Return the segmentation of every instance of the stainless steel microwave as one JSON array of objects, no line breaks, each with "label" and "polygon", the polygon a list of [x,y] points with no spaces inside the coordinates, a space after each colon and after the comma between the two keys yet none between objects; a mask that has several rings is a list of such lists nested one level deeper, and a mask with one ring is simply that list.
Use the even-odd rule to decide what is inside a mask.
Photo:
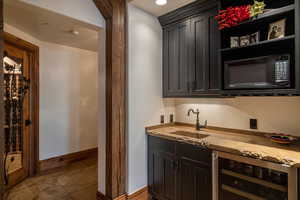
[{"label": "stainless steel microwave", "polygon": [[225,89],[262,89],[291,88],[290,69],[290,55],[284,54],[286,55],[277,55],[258,57],[246,59],[226,61],[224,64],[224,81]]}]

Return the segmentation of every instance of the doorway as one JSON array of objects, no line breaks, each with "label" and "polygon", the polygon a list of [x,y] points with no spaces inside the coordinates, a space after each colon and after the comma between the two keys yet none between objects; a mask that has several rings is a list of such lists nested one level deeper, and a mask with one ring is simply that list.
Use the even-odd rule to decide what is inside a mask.
[{"label": "doorway", "polygon": [[5,142],[4,171],[4,180],[6,188],[10,188],[36,172],[38,156],[38,146],[37,142],[38,132],[38,53],[38,47],[28,42],[7,33],[4,33],[4,51],[3,60],[4,82],[4,138]]},{"label": "doorway", "polygon": [[[89,24],[79,19],[63,15],[52,10],[48,10],[20,1],[12,1],[6,0],[4,6],[4,30],[18,38],[28,41],[39,47],[39,72],[40,81],[39,98],[39,137],[35,137],[39,143],[38,170],[36,176],[27,178],[14,187],[9,188],[5,194],[8,199],[34,199],[47,197],[55,199],[61,199],[80,195],[85,192],[88,187],[92,195],[96,196],[98,182],[97,177],[97,157],[98,111],[98,89],[99,47],[98,42],[100,27]],[[27,191],[33,191],[29,195]]]},{"label": "doorway", "polygon": [[[125,25],[126,1],[112,0],[93,0],[96,5],[104,17],[106,22],[106,59],[104,75],[107,75],[105,80],[106,86],[105,98],[106,100],[106,109],[104,109],[104,115],[106,115],[105,128],[104,126],[103,136],[106,142],[104,143],[100,158],[102,158],[102,163],[106,163],[106,169],[104,166],[100,174],[100,179],[101,179],[99,192],[110,198],[116,197],[125,193],[125,182],[126,178],[125,173],[125,162],[126,164],[125,153],[126,146],[125,137],[125,94],[124,96],[125,88],[124,80],[125,72]],[[2,144],[3,131],[1,128],[0,133],[0,152],[3,152],[4,143]],[[2,91],[0,91],[0,110],[2,114],[3,106]],[[0,195],[2,194],[3,190],[2,176],[1,178],[0,183]],[[3,45],[1,45],[0,56],[2,60]],[[3,22],[3,12],[2,10],[0,18],[2,22]],[[0,80],[2,80],[2,69],[0,69]],[[3,117],[0,115],[0,122],[3,122]],[[3,42],[3,36],[0,37],[0,42]],[[1,1],[0,7],[3,8],[3,2]],[[1,31],[3,31],[3,23],[2,24]],[[0,157],[0,161],[2,162],[2,157]]]}]

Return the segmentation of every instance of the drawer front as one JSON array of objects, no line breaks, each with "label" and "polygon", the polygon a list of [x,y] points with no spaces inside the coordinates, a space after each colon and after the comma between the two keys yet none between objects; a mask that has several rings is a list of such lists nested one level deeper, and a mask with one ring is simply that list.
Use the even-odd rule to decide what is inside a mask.
[{"label": "drawer front", "polygon": [[148,147],[149,151],[158,152],[171,153],[169,154],[175,155],[175,142],[170,140],[164,139],[157,137],[152,136],[148,136]]},{"label": "drawer front", "polygon": [[179,143],[177,145],[177,153],[178,157],[183,158],[181,157],[186,158],[195,161],[197,161],[208,166],[211,166],[212,164],[212,151],[208,149],[203,148],[189,144]]}]

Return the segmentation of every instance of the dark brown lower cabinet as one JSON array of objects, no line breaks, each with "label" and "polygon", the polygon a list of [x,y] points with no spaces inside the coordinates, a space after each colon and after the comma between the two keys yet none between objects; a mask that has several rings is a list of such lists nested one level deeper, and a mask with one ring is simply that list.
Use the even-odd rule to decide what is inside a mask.
[{"label": "dark brown lower cabinet", "polygon": [[171,141],[165,140],[158,138],[149,136],[148,145],[148,181],[150,188],[151,194],[158,199],[165,200],[176,200],[176,181],[177,177],[176,164],[176,160],[175,143]]},{"label": "dark brown lower cabinet", "polygon": [[179,200],[187,200],[185,199],[194,200],[208,200],[212,199],[212,187],[211,180],[212,182],[211,174],[211,170],[207,167],[199,163],[199,162],[184,158],[179,161],[180,165],[179,170],[180,171],[177,181],[178,179],[178,188],[179,194],[176,199]]},{"label": "dark brown lower cabinet", "polygon": [[150,162],[153,168],[152,169],[152,173],[151,173],[153,178],[152,181],[153,181],[152,188],[153,193],[158,196],[162,199],[175,199],[176,193],[175,195],[176,187],[176,172],[174,168],[174,160],[171,156],[166,153],[160,152],[153,152],[151,158],[150,157]]},{"label": "dark brown lower cabinet", "polygon": [[210,151],[195,147],[195,146],[150,136],[148,138],[148,182],[150,193],[154,199],[161,200],[211,200],[212,198],[211,154]]}]

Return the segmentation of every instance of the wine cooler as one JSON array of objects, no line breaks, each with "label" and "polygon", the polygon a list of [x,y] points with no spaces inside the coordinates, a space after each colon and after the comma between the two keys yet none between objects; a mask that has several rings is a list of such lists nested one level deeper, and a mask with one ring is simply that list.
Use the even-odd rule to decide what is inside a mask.
[{"label": "wine cooler", "polygon": [[297,187],[298,180],[297,177],[297,169],[289,166],[274,163],[235,155],[221,152],[213,152],[213,200],[298,200]]}]

